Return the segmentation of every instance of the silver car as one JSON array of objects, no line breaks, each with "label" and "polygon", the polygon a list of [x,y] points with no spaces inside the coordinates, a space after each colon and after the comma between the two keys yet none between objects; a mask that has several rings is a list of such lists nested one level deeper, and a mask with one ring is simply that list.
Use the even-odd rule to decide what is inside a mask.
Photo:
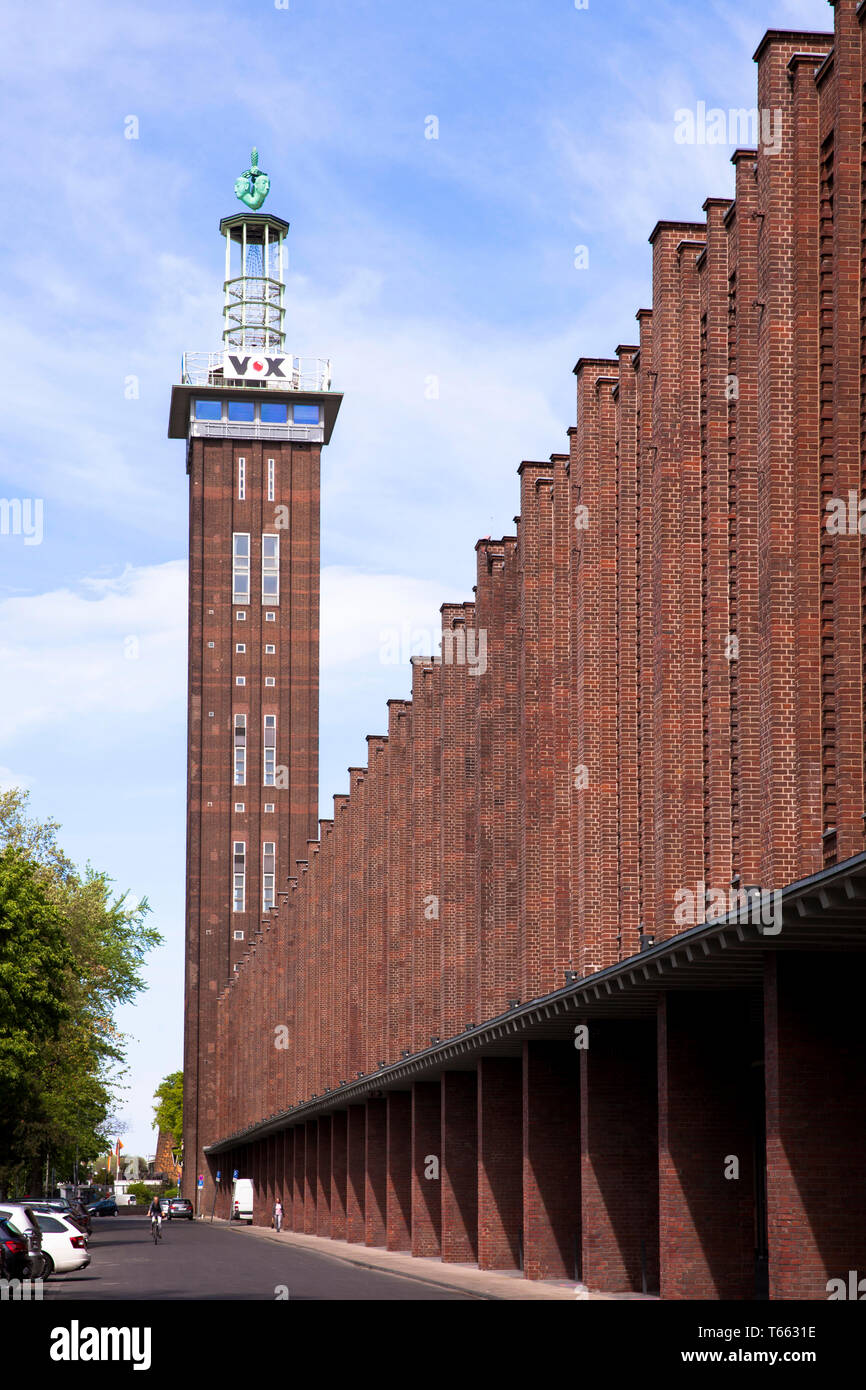
[{"label": "silver car", "polygon": [[30,1277],[35,1279],[43,1276],[44,1262],[42,1251],[42,1235],[34,1213],[29,1205],[6,1202],[0,1202],[0,1219],[8,1220],[12,1228],[26,1240],[30,1265]]}]

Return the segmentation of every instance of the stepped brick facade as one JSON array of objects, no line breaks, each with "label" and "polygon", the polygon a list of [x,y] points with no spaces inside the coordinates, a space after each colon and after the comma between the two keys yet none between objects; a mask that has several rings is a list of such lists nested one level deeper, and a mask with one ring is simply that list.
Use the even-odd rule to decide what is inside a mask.
[{"label": "stepped brick facade", "polygon": [[[834,34],[768,32],[757,51],[758,107],[778,121],[779,141],[734,151],[734,197],[708,197],[701,222],[659,222],[651,233],[652,306],[637,310],[636,342],[576,363],[577,415],[563,454],[520,464],[517,534],[479,542],[473,600],[442,605],[442,651],[413,661],[411,699],[390,702],[386,726],[308,844],[214,1004],[215,1109],[204,1136],[218,1213],[229,1215],[232,1171],[254,1178],[258,1222],[279,1193],[295,1229],[541,1277],[581,1278],[593,1288],[677,1298],[826,1297],[826,1281],[863,1266],[866,1206],[861,1174],[866,1047],[855,1017],[865,975],[866,526],[855,519],[866,492],[864,122],[866,19],[853,0],[836,0]],[[773,924],[742,914],[758,889],[783,895]]]},{"label": "stepped brick facade", "polygon": [[181,1166],[176,1162],[173,1151],[175,1144],[174,1137],[171,1133],[160,1129],[158,1133],[158,1138],[154,1162],[154,1171],[165,1176],[169,1182],[176,1183],[180,1178],[182,1171]]}]

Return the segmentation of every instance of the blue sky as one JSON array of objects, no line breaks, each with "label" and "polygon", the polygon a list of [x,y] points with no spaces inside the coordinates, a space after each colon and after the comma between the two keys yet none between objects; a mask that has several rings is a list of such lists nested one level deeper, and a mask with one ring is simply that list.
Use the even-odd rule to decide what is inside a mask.
[{"label": "blue sky", "polygon": [[[236,208],[231,188],[255,143],[272,182],[268,208],[290,220],[287,347],[300,355],[329,357],[345,404],[323,463],[321,809],[347,787],[346,767],[365,761],[365,734],[385,731],[385,699],[409,693],[408,668],[387,661],[388,636],[437,632],[439,603],[471,597],[476,538],[512,532],[519,462],[563,450],[573,415],[573,362],[636,339],[635,309],[650,302],[650,231],[658,218],[699,218],[704,197],[732,193],[731,147],[676,144],[673,113],[682,107],[755,105],[754,49],[765,28],[832,29],[832,9],[822,0],[687,4],[682,0],[593,0],[579,11],[572,0],[318,0],[143,3],[44,0],[37,6],[6,7],[0,18],[0,79],[7,211],[3,227],[0,497],[43,499],[43,543],[0,534],[0,782],[29,786],[35,813],[60,819],[66,852],[111,873],[119,888],[148,897],[167,944],[150,959],[148,992],[119,1019],[131,1037],[129,1089],[120,1101],[127,1150],[152,1154],[151,1095],[160,1078],[182,1062],[187,497],[183,444],[166,439],[168,400],[182,352],[219,346],[223,245],[217,221]],[[589,266],[575,269],[575,246],[588,247]],[[138,139],[126,139],[127,116],[138,117]],[[139,396],[127,400],[124,383],[135,376]]]}]

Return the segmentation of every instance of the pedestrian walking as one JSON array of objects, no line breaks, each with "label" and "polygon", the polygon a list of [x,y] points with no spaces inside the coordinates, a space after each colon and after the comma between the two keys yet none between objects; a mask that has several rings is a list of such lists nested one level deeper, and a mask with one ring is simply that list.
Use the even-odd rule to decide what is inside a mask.
[{"label": "pedestrian walking", "polygon": [[273,1223],[277,1232],[280,1233],[283,1216],[283,1209],[281,1201],[277,1196],[273,1211]]}]

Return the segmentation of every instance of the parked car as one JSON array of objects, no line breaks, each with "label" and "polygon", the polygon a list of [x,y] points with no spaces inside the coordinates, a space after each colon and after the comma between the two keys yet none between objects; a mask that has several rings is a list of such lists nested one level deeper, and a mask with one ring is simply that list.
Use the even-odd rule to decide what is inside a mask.
[{"label": "parked car", "polygon": [[43,1268],[42,1237],[35,1215],[29,1205],[18,1203],[0,1202],[0,1221],[7,1221],[15,1233],[26,1240],[30,1267],[30,1278],[41,1277]]},{"label": "parked car", "polygon": [[0,1218],[0,1278],[15,1279],[29,1279],[31,1275],[31,1262],[26,1237],[18,1232],[10,1221]]},{"label": "parked car", "polygon": [[171,1199],[167,1197],[158,1198],[160,1211],[163,1217],[168,1217]]},{"label": "parked car", "polygon": [[88,1236],[92,1231],[92,1220],[88,1212],[84,1203],[78,1198],[73,1197],[68,1199],[68,1204],[74,1218]]},{"label": "parked car", "polygon": [[66,1273],[86,1267],[91,1261],[86,1238],[72,1221],[58,1212],[45,1213],[37,1211],[35,1215],[42,1235],[43,1277],[47,1279],[53,1272]]},{"label": "parked car", "polygon": [[83,1235],[90,1235],[92,1228],[92,1221],[86,1212],[82,1215],[75,1211],[70,1204],[61,1199],[50,1199],[45,1201],[33,1200],[28,1202],[29,1207],[36,1215],[47,1214],[55,1214],[70,1220]]},{"label": "parked car", "polygon": [[88,1206],[87,1210],[90,1215],[94,1215],[102,1217],[107,1216],[116,1216],[117,1212],[117,1206],[114,1197],[106,1197]]},{"label": "parked car", "polygon": [[167,1215],[169,1219],[179,1218],[194,1219],[194,1210],[192,1202],[188,1199],[180,1197],[176,1197],[169,1200],[169,1206]]}]

